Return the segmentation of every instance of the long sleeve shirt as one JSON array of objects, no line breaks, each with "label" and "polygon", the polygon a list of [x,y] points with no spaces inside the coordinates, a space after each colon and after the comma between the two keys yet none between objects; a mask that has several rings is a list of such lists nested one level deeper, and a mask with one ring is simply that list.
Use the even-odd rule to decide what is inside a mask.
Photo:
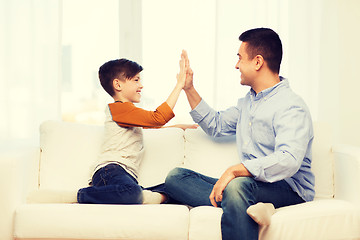
[{"label": "long sleeve shirt", "polygon": [[232,107],[224,111],[218,112],[213,110],[203,99],[194,110],[190,113],[195,122],[197,122],[207,134],[213,137],[231,135],[236,135],[237,148],[240,161],[256,180],[266,182],[273,182],[284,180],[288,183],[295,192],[306,201],[313,200],[315,193],[314,187],[315,183],[315,178],[311,170],[312,148],[312,142],[314,136],[311,115],[304,101],[290,89],[288,81],[281,77],[281,81],[276,85],[257,94],[251,89],[245,97],[238,100],[237,106]]},{"label": "long sleeve shirt", "polygon": [[142,128],[153,128],[160,127],[164,125],[175,116],[172,110],[166,102],[162,104],[154,111],[149,111],[136,107],[133,103],[127,102],[116,102],[108,105],[105,111],[106,117],[104,127],[104,138],[99,157],[94,172],[110,163],[115,163],[120,165],[132,176],[137,180],[139,167],[142,160],[144,151],[143,142],[143,137]]}]

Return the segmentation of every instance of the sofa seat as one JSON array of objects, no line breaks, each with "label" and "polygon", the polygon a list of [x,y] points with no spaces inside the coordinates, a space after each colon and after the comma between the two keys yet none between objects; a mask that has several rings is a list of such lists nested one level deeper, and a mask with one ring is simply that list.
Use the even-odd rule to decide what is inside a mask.
[{"label": "sofa seat", "polygon": [[272,217],[271,224],[267,227],[260,228],[260,239],[265,240],[271,240],[275,239],[280,240],[298,240],[339,239],[360,239],[360,209],[355,205],[347,201],[335,199],[317,199],[313,201],[297,205],[279,208]]},{"label": "sofa seat", "polygon": [[104,205],[82,204],[63,204],[25,204],[20,206],[16,211],[16,219],[14,225],[16,240],[28,240],[39,239],[43,240],[66,239],[90,239],[94,240],[121,239],[157,240],[170,239],[187,240],[188,236],[189,211],[187,207],[182,205]]},{"label": "sofa seat", "polygon": [[[359,239],[360,233],[360,209],[354,211],[355,206],[347,201],[331,199],[317,199],[313,201],[305,203],[276,209],[276,213],[272,217],[270,226],[260,227],[259,239],[264,240],[297,240],[342,239]],[[222,209],[208,206],[202,206],[191,209],[190,214],[189,240],[221,240],[221,221]]]}]

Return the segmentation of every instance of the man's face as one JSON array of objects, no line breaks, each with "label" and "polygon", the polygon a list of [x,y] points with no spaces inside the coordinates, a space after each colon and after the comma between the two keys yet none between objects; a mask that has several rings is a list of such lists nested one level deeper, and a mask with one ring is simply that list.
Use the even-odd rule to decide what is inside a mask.
[{"label": "man's face", "polygon": [[253,78],[254,76],[253,59],[249,59],[249,56],[246,50],[247,46],[247,44],[246,42],[242,42],[238,51],[238,55],[239,59],[235,67],[237,69],[239,69],[241,76],[241,84],[251,86],[252,84]]}]

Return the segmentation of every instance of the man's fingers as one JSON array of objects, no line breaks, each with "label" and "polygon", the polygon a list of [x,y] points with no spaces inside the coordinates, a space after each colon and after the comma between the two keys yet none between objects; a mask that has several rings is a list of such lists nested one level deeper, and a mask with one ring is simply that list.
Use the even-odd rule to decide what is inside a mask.
[{"label": "man's fingers", "polygon": [[189,67],[189,61],[188,56],[186,50],[183,50],[182,53],[183,57],[184,55],[185,61],[185,66],[188,67]]},{"label": "man's fingers", "polygon": [[215,198],[217,202],[221,202],[222,200],[222,195],[217,195]]},{"label": "man's fingers", "polygon": [[217,206],[214,196],[214,191],[213,189],[209,197],[211,203],[214,207],[218,207]]}]

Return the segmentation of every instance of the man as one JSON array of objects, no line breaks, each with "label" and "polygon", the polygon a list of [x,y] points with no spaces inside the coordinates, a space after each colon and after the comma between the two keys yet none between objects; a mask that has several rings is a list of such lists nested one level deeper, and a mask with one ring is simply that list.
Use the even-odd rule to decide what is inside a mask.
[{"label": "man", "polygon": [[190,114],[194,120],[207,134],[215,137],[235,134],[239,156],[239,164],[228,168],[219,179],[214,179],[183,168],[176,168],[169,173],[165,183],[168,194],[175,199],[191,206],[210,205],[223,208],[223,213],[221,221],[222,239],[258,240],[258,225],[246,212],[248,207],[260,202],[273,204],[276,208],[314,200],[314,176],[311,171],[311,149],[313,138],[313,129],[310,113],[304,101],[291,90],[287,79],[280,77],[279,73],[282,56],[282,45],[279,36],[273,30],[265,28],[250,29],[239,36],[241,44],[237,54],[239,59],[235,67],[241,71],[241,84],[251,86],[250,92],[244,97],[239,99],[237,105],[221,112],[215,112],[200,96],[193,85],[193,73],[189,66],[184,89],[192,110]]}]

